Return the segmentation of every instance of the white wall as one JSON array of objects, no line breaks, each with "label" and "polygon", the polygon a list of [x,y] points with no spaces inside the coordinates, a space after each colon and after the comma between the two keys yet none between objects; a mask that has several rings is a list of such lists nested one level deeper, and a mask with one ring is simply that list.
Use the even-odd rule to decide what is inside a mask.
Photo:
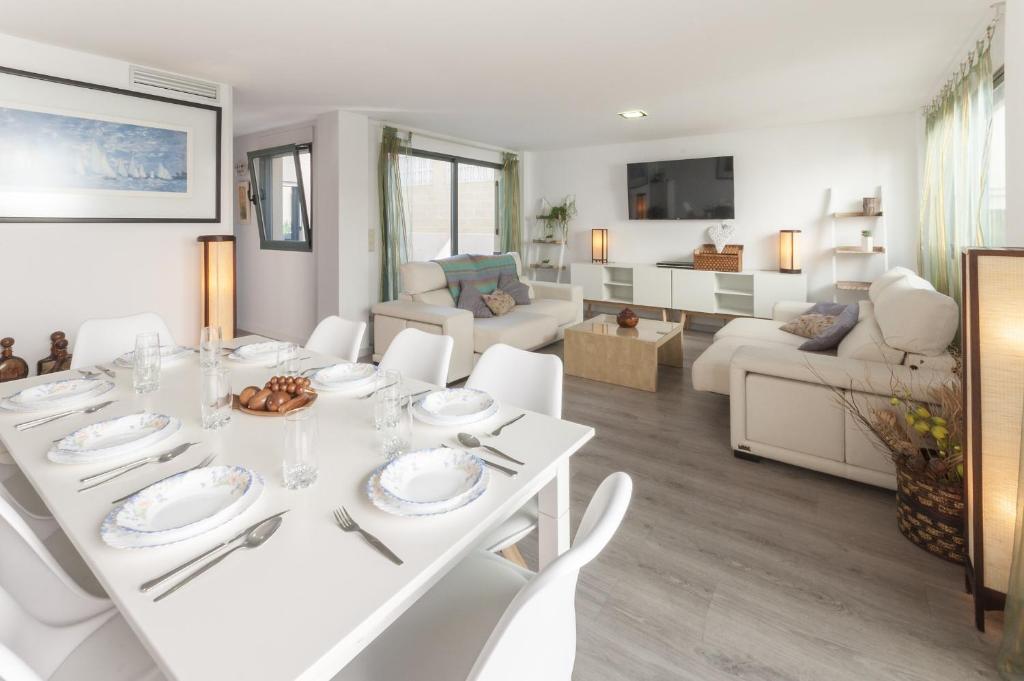
[{"label": "white wall", "polygon": [[[610,258],[623,262],[647,263],[684,257],[707,239],[705,229],[715,221],[631,221],[627,219],[626,163],[726,155],[735,156],[735,212],[736,242],[744,244],[745,269],[778,269],[777,233],[780,228],[803,229],[804,269],[808,274],[810,296],[814,299],[832,299],[827,192],[830,185],[836,187],[846,210],[858,210],[861,197],[872,195],[879,184],[884,188],[883,205],[889,230],[890,265],[914,267],[916,259],[918,144],[922,122],[918,113],[903,114],[815,124],[539,152],[525,153],[524,212],[528,239],[540,197],[557,203],[567,194],[575,194],[578,214],[571,224],[570,262],[590,261],[590,228],[609,227]],[[845,226],[848,243],[858,243],[863,225],[851,223]],[[858,272],[854,264],[842,278],[870,278],[870,271]]]},{"label": "white wall", "polygon": [[[222,84],[222,219],[220,223],[145,224],[129,223],[105,224],[0,224],[0,334],[16,337],[15,353],[27,360],[33,373],[36,361],[49,353],[49,334],[58,328],[67,332],[72,343],[79,324],[87,318],[124,315],[146,310],[160,313],[180,343],[196,344],[200,325],[200,248],[195,239],[200,235],[231,233],[233,181],[232,162],[232,88]],[[129,84],[129,63],[60,48],[0,34],[0,64],[9,67],[127,89]]]},{"label": "white wall", "polygon": [[[243,225],[238,222],[237,182],[244,182],[248,175],[247,170],[242,177],[237,177],[232,187],[234,231],[237,240],[238,328],[274,338],[304,343],[316,323],[316,267],[314,253],[260,249],[259,230],[256,217],[252,215],[251,224]],[[314,165],[319,149],[314,139],[313,122],[237,137],[234,141],[234,163],[247,163],[247,152],[289,144],[313,143]],[[317,217],[314,213],[311,217],[314,230],[314,248],[318,247]]]},{"label": "white wall", "polygon": [[1006,217],[1006,245],[1024,247],[1024,170],[1024,75],[1024,7],[1019,0],[1007,3],[1005,21],[1005,100],[1007,128],[1006,135],[1007,210]]}]

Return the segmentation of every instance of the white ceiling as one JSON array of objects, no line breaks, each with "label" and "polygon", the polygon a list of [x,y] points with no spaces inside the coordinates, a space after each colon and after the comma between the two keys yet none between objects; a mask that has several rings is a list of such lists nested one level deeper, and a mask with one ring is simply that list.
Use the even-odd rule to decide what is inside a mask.
[{"label": "white ceiling", "polygon": [[[925,103],[992,14],[991,0],[247,0],[101,1],[64,0],[0,0],[1,32],[235,85],[237,134],[305,119],[334,108],[365,112],[373,117],[512,148],[555,148],[908,111]],[[651,116],[637,121],[621,120],[616,111],[643,107]]]}]

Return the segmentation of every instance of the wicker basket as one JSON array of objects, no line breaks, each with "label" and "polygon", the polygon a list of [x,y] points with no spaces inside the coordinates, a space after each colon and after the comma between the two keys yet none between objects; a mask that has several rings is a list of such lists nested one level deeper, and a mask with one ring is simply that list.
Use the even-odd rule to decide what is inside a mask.
[{"label": "wicker basket", "polygon": [[964,506],[962,487],[937,484],[923,475],[910,472],[898,466],[897,475],[897,517],[899,530],[910,541],[926,551],[953,563],[962,564],[964,560],[965,547],[963,514]]},{"label": "wicker basket", "polygon": [[723,253],[718,253],[713,244],[705,244],[694,251],[694,269],[727,272],[741,272],[743,268],[742,260],[743,250],[743,245],[725,245]]}]

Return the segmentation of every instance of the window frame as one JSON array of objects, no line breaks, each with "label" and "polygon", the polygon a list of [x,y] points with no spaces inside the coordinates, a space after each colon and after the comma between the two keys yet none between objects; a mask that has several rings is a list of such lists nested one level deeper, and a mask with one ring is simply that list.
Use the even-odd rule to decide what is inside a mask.
[{"label": "window frame", "polygon": [[[247,155],[251,189],[250,200],[256,215],[261,250],[273,250],[303,252],[313,252],[313,228],[310,218],[311,208],[307,206],[305,188],[307,179],[302,172],[299,157],[301,152],[308,151],[310,156],[310,170],[312,174],[313,162],[312,142],[288,144],[250,151]],[[269,159],[287,154],[291,153],[295,165],[299,198],[300,211],[306,231],[306,239],[301,241],[286,241],[269,238],[264,220],[262,199],[261,195],[263,191],[262,178],[258,177],[255,167],[255,158]],[[312,183],[309,191],[310,204],[313,200]]]},{"label": "window frame", "polygon": [[[451,164],[450,227],[450,240],[451,248],[448,258],[459,253],[458,234],[458,168],[460,164],[488,167],[498,171],[503,169],[503,164],[484,161],[467,157],[412,148],[407,148],[402,154],[410,156],[448,162]],[[495,203],[495,235],[499,234],[499,178],[494,181]]]}]

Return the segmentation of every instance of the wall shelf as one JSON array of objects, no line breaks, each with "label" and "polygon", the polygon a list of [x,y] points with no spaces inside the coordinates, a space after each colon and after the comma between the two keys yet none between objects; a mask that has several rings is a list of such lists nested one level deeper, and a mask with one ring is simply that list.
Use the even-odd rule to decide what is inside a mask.
[{"label": "wall shelf", "polygon": [[876,214],[867,214],[861,211],[856,211],[852,212],[833,212],[832,217],[837,219],[858,218],[879,218],[884,216],[884,212],[880,212]]},{"label": "wall shelf", "polygon": [[[845,211],[841,210],[863,203],[858,198],[853,206],[850,197],[865,195],[837,191],[836,186],[828,189],[828,207],[826,215],[830,218],[831,262],[833,289],[833,302],[854,300],[869,289],[870,280],[889,270],[889,257],[887,249],[888,232],[884,209],[875,214],[867,214],[862,211]],[[849,243],[867,226],[874,237],[873,250],[865,251],[856,243]],[[883,186],[876,186],[873,196],[883,202]],[[866,219],[872,221],[867,225],[863,224]]]},{"label": "wall shelf", "polygon": [[848,281],[839,281],[835,282],[835,288],[839,290],[852,291],[868,291],[870,287],[871,282],[865,281]]},{"label": "wall shelf", "polygon": [[560,246],[566,243],[564,240],[557,240],[537,239],[533,239],[531,243],[539,244],[552,245],[556,245]]},{"label": "wall shelf", "polygon": [[562,270],[566,270],[566,266],[562,265],[562,266],[551,265],[551,264],[535,263],[529,267],[537,269]]},{"label": "wall shelf", "polygon": [[864,256],[885,254],[887,252],[885,246],[875,246],[872,251],[864,251],[858,246],[840,246],[835,248],[835,253],[841,255],[860,255]]}]

